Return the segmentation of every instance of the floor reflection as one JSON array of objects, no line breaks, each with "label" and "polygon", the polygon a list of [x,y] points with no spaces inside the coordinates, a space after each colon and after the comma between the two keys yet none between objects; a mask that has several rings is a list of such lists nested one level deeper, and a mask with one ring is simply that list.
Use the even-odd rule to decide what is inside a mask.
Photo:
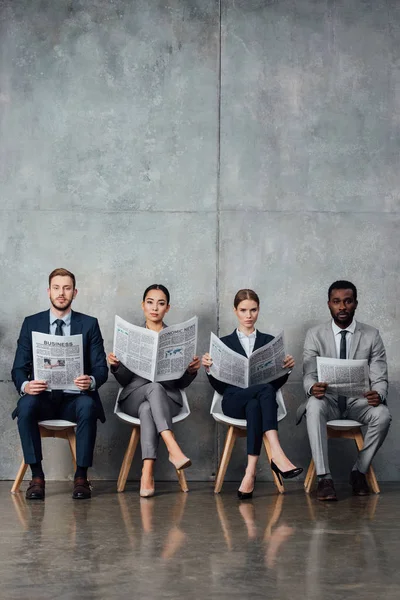
[{"label": "floor reflection", "polygon": [[45,502],[27,502],[22,494],[11,496],[7,485],[0,486],[0,526],[2,533],[0,548],[0,575],[2,579],[2,592],[5,598],[35,597],[38,588],[42,600],[56,597],[60,600],[74,598],[73,590],[85,589],[85,599],[132,597],[185,599],[191,597],[230,598],[320,599],[339,600],[353,592],[364,599],[375,599],[383,594],[386,600],[399,597],[400,583],[397,566],[400,543],[398,516],[400,491],[364,498],[348,496],[338,503],[322,503],[304,493],[300,486],[285,495],[276,494],[273,486],[257,486],[257,496],[250,502],[239,502],[228,482],[225,494],[214,495],[209,485],[192,483],[189,495],[176,491],[175,484],[164,484],[163,494],[143,500],[133,493],[116,494],[114,483],[96,484],[98,494],[89,502],[73,502],[65,484],[49,483],[49,492]]}]

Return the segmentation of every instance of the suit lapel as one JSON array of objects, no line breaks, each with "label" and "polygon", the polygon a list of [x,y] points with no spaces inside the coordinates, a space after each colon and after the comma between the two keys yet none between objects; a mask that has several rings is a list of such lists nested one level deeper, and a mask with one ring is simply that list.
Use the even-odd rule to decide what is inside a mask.
[{"label": "suit lapel", "polygon": [[71,311],[71,335],[77,335],[82,333],[82,323],[81,319],[79,315],[73,311]]},{"label": "suit lapel", "polygon": [[326,333],[327,353],[327,357],[336,358],[337,358],[336,346],[335,342],[335,338],[332,327],[332,322],[330,321],[326,326]]},{"label": "suit lapel", "polygon": [[229,340],[231,344],[231,349],[238,353],[247,358],[247,357],[246,353],[239,340],[236,330],[229,336]]},{"label": "suit lapel", "polygon": [[39,314],[37,320],[37,326],[32,330],[41,333],[49,334],[50,332],[50,311],[48,310]]},{"label": "suit lapel", "polygon": [[253,351],[254,351],[260,348],[264,345],[266,344],[265,337],[266,337],[265,334],[261,334],[257,329],[256,332],[256,338],[254,347]]},{"label": "suit lapel", "polygon": [[349,355],[349,359],[354,359],[355,354],[360,341],[361,333],[361,329],[357,322],[355,331],[352,337]]}]

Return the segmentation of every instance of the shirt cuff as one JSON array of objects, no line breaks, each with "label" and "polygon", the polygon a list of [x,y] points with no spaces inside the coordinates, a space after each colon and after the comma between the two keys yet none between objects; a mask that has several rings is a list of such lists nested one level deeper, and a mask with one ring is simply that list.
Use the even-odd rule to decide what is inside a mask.
[{"label": "shirt cuff", "polygon": [[313,386],[310,386],[309,390],[307,392],[307,397],[311,397],[312,396],[312,392],[311,391]]},{"label": "shirt cuff", "polygon": [[89,389],[90,391],[94,391],[96,388],[96,381],[94,377],[92,376],[90,376],[91,380],[91,383]]},{"label": "shirt cuff", "polygon": [[26,385],[30,382],[28,380],[24,382],[23,383],[21,386],[20,390],[20,394],[21,396],[25,394],[25,389]]}]

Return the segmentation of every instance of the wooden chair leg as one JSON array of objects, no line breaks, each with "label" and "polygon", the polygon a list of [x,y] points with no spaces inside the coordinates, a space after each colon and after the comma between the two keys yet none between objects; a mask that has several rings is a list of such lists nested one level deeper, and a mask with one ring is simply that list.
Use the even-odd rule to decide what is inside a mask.
[{"label": "wooden chair leg", "polygon": [[[378,482],[372,465],[371,465],[366,475],[367,480],[372,490],[375,494],[379,494],[380,490]],[[364,441],[363,436],[360,430],[354,435],[355,442],[359,451],[363,448]]]},{"label": "wooden chair leg", "polygon": [[214,488],[214,493],[220,493],[224,480],[226,472],[231,456],[232,452],[236,439],[238,435],[238,429],[233,426],[229,426],[225,441],[224,447],[220,463],[218,470]]},{"label": "wooden chair leg", "polygon": [[75,472],[76,470],[76,437],[74,429],[68,429],[67,432],[67,437],[72,457],[72,459]]},{"label": "wooden chair leg", "polygon": [[13,485],[11,489],[11,494],[16,494],[20,492],[20,486],[22,482],[28,467],[28,465],[26,465],[23,459],[19,469]]},{"label": "wooden chair leg", "polygon": [[316,471],[315,464],[312,458],[311,459],[304,483],[304,487],[307,494],[309,494],[310,493],[316,478]]},{"label": "wooden chair leg", "polygon": [[140,436],[140,427],[134,426],[131,435],[128,445],[121,467],[117,483],[117,492],[123,492],[125,488],[126,483],[129,473],[133,459]]},{"label": "wooden chair leg", "polygon": [[[266,435],[264,433],[263,439],[264,445],[268,459],[270,465],[271,462],[272,456],[269,442]],[[273,476],[275,484],[279,492],[279,493],[283,494],[284,492],[284,488],[283,484],[279,481],[279,479],[274,471],[272,471]]]},{"label": "wooden chair leg", "polygon": [[179,470],[176,470],[181,491],[186,493],[190,491],[189,490],[186,479],[185,474],[183,469]]}]

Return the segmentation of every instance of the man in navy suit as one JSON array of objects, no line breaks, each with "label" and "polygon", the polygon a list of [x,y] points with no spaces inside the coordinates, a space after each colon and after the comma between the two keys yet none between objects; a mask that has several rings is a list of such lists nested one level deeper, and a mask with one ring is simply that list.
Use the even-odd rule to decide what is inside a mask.
[{"label": "man in navy suit", "polygon": [[[107,379],[108,372],[102,337],[97,319],[71,310],[72,303],[78,292],[75,286],[75,276],[65,269],[57,268],[49,276],[48,294],[51,305],[50,309],[25,318],[21,330],[12,371],[12,378],[18,392],[21,396],[11,417],[18,417],[18,426],[25,462],[31,466],[32,478],[26,493],[26,498],[30,500],[36,499],[45,500],[45,479],[42,467],[42,453],[38,421],[50,419],[63,419],[76,422],[77,469],[75,473],[73,495],[73,499],[86,499],[92,496],[86,472],[92,465],[97,426],[97,420],[106,421],[98,390]],[[46,381],[33,379],[32,331],[56,335],[73,335],[82,334],[84,369],[84,373],[74,380],[75,386],[80,390],[48,391]]]}]

